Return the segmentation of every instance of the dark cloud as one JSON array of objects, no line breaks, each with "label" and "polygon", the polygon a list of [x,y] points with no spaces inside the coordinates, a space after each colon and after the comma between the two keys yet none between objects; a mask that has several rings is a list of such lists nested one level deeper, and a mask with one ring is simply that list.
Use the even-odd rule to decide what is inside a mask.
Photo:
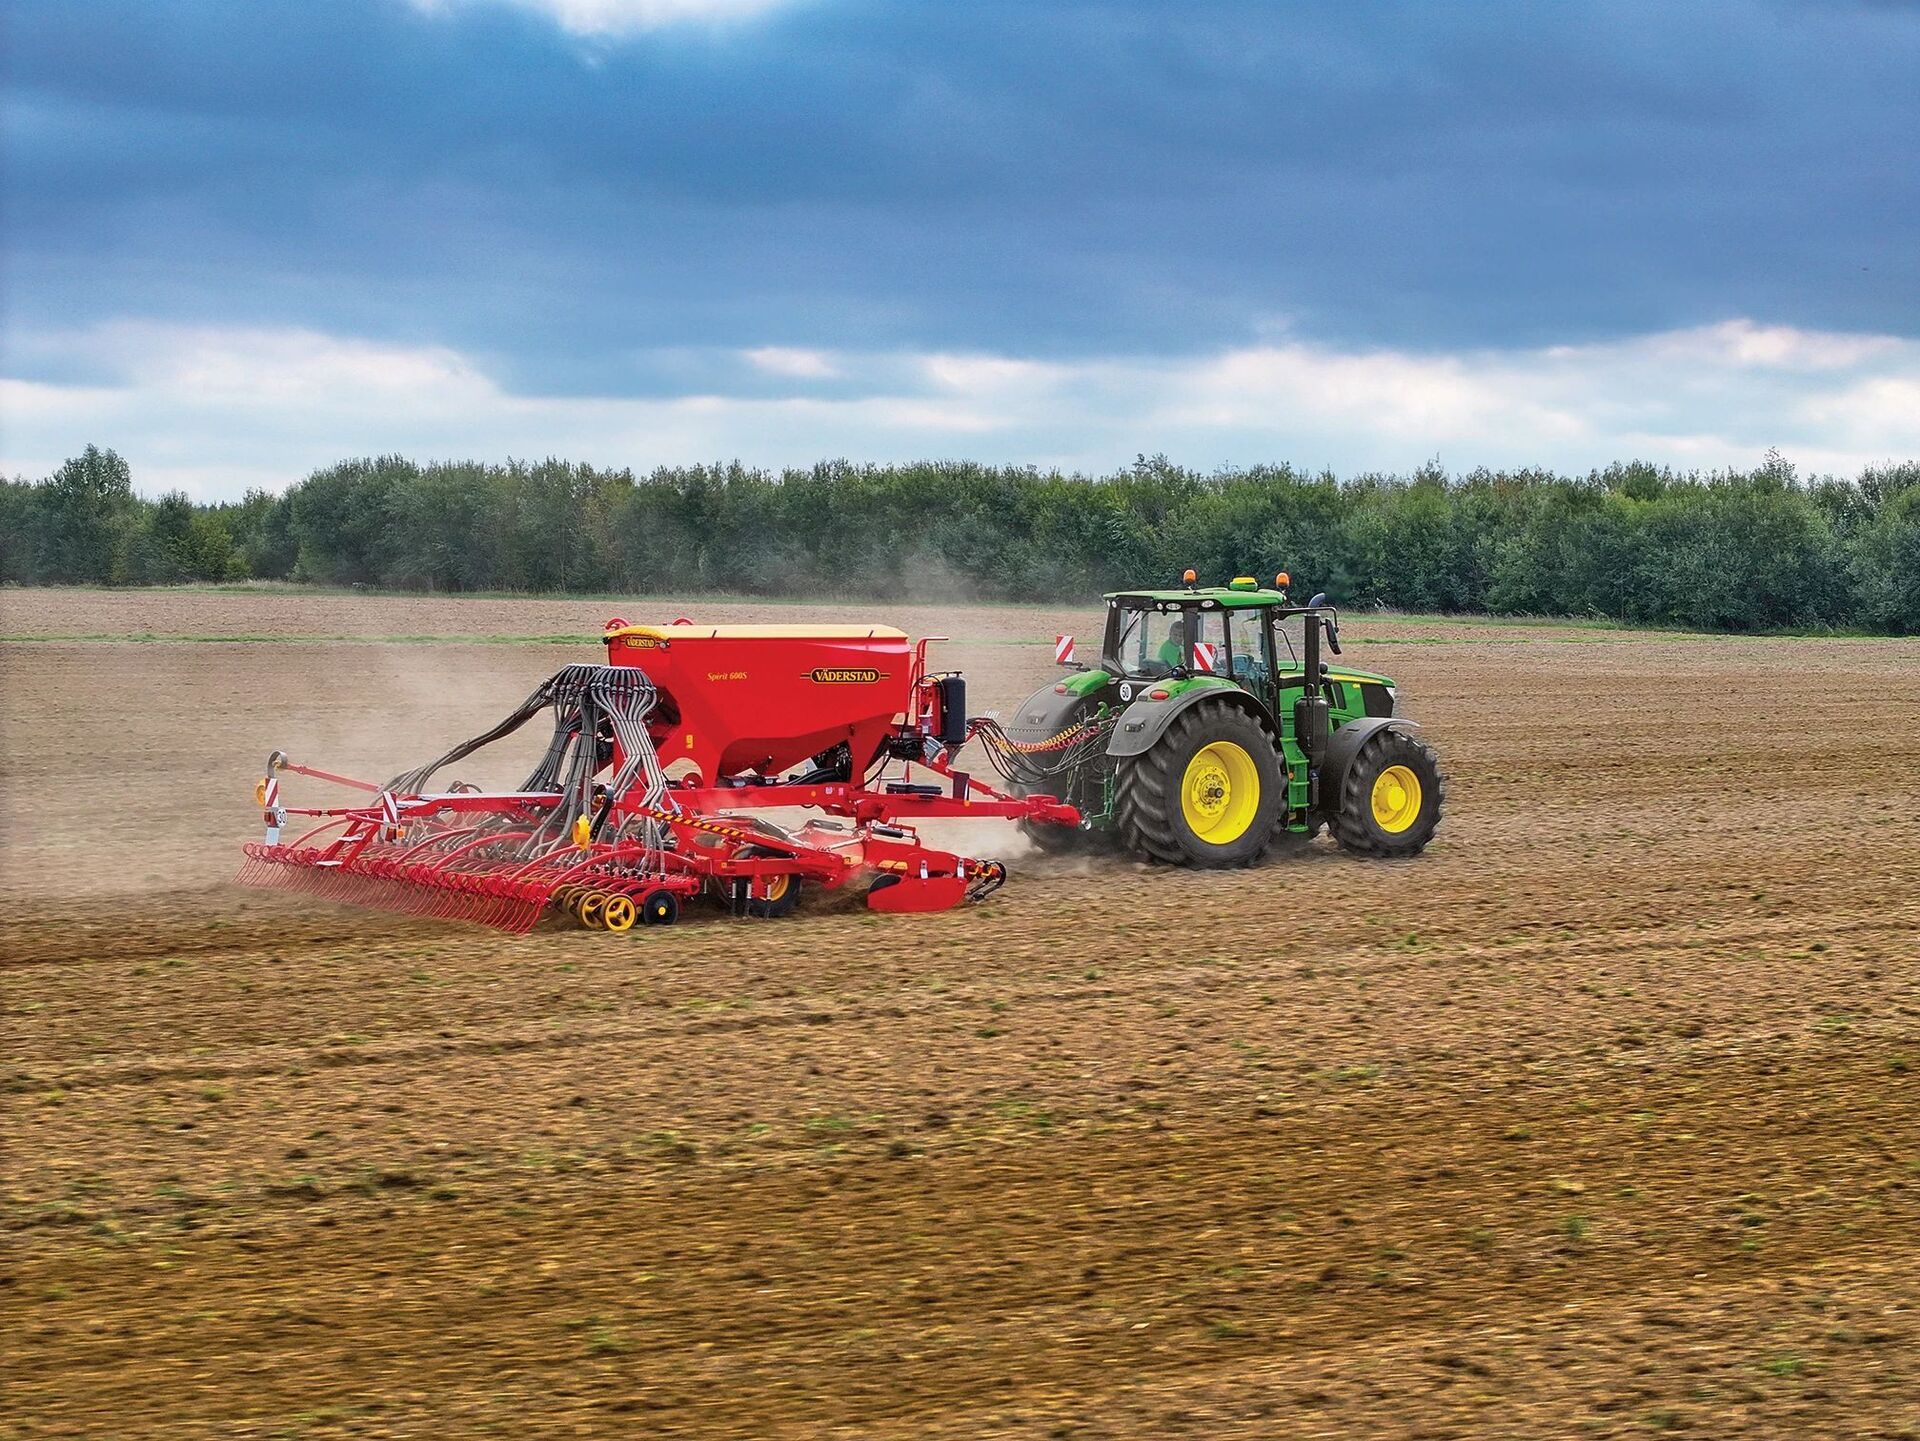
[{"label": "dark cloud", "polygon": [[803,3],[739,25],[680,25],[612,40],[584,40],[525,10],[477,3],[425,14],[398,0],[348,0],[313,6],[24,0],[10,18],[5,206],[9,324],[44,329],[128,315],[191,322],[293,325],[471,350],[516,386],[577,390],[673,384],[622,362],[641,348],[779,344],[991,350],[1046,355],[1198,350],[1236,342],[1283,318],[1317,341],[1440,349],[1591,339],[1741,316],[1805,327],[1920,334],[1920,7],[1812,3],[1260,4]]}]

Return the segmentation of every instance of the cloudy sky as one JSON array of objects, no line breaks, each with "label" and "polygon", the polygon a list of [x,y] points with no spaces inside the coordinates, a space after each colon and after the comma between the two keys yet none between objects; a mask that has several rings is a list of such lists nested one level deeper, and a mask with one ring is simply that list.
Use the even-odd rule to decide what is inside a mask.
[{"label": "cloudy sky", "polygon": [[1540,464],[1574,470],[1633,456],[1689,466],[1752,465],[1772,446],[1813,472],[1920,454],[1920,5],[1891,0],[1212,3],[1202,0],[347,0],[272,6],[253,0],[9,0],[0,182],[0,472],[37,477],[90,441],[122,451],[142,488],[229,497],[352,455],[569,458],[630,467],[736,456],[757,463],[962,457],[1106,470],[1145,450],[1201,467],[1283,460],[1340,470]]}]

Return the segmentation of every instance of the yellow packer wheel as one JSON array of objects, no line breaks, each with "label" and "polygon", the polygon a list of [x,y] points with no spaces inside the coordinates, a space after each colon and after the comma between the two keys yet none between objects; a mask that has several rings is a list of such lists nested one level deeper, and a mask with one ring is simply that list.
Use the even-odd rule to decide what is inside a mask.
[{"label": "yellow packer wheel", "polygon": [[[741,878],[732,883],[731,894],[732,909],[748,915],[765,918],[782,918],[791,914],[801,901],[802,883],[797,875],[778,873],[758,878]],[[781,853],[754,845],[741,852],[743,858],[772,857]]]},{"label": "yellow packer wheel", "polygon": [[637,917],[637,908],[631,897],[623,894],[611,894],[606,897],[602,911],[602,924],[607,931],[622,932],[632,929]]},{"label": "yellow packer wheel", "polygon": [[579,903],[577,914],[582,924],[589,928],[601,928],[604,920],[604,911],[608,898],[604,893],[594,892],[589,894]]}]

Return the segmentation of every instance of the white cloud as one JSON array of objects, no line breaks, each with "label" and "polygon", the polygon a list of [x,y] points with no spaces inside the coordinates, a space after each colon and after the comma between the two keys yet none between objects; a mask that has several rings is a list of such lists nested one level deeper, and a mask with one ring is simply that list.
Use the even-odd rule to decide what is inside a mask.
[{"label": "white cloud", "polygon": [[437,14],[480,3],[507,4],[545,16],[571,34],[598,39],[612,38],[684,23],[715,23],[749,19],[791,2],[787,0],[409,0],[415,9]]},{"label": "white cloud", "polygon": [[1171,423],[1250,429],[1271,426],[1280,415],[1314,416],[1319,423],[1370,427],[1433,447],[1448,441],[1470,440],[1501,430],[1570,437],[1581,430],[1578,417],[1524,397],[1500,365],[1448,356],[1426,357],[1390,352],[1338,353],[1298,344],[1237,351],[1198,366],[1174,368],[1167,376],[1169,402],[1160,415]]},{"label": "white cloud", "polygon": [[1852,428],[1873,432],[1888,431],[1903,435],[1910,441],[1920,433],[1920,376],[1908,374],[1880,376],[1864,379],[1836,393],[1808,400],[1808,414],[1822,423],[1840,423]]},{"label": "white cloud", "polygon": [[742,355],[753,367],[768,374],[792,378],[823,379],[835,377],[840,373],[824,351],[796,348],[768,346],[743,351]]},{"label": "white cloud", "polygon": [[1721,365],[1817,371],[1849,369],[1900,348],[1902,342],[1893,337],[1810,331],[1784,326],[1759,326],[1748,320],[1733,320],[1716,325],[1675,332],[1656,338],[1659,351],[1674,358]]},{"label": "white cloud", "polygon": [[1037,390],[1054,386],[1073,373],[1065,367],[1009,357],[939,353],[918,358],[919,369],[936,388],[947,393],[982,395],[1033,395]]},{"label": "white cloud", "polygon": [[236,495],[250,484],[277,488],[344,457],[393,452],[426,458],[563,457],[632,468],[736,456],[755,464],[808,463],[821,457],[896,460],[942,456],[1107,470],[1153,450],[1197,466],[1287,460],[1310,468],[1407,470],[1437,453],[1448,467],[1542,465],[1574,472],[1630,456],[1687,467],[1752,466],[1774,445],[1807,470],[1852,471],[1867,463],[1920,456],[1920,342],[1870,335],[1836,335],[1737,323],[1590,345],[1426,355],[1387,350],[1349,350],[1286,339],[1203,356],[1060,361],[994,354],[850,352],[772,346],[732,353],[787,394],[581,397],[523,395],[503,387],[475,359],[443,346],[406,346],[290,329],[187,328],[128,323],[75,332],[9,336],[9,378],[0,379],[0,473],[42,476],[90,442],[120,449],[144,491],[180,488],[202,498]]}]

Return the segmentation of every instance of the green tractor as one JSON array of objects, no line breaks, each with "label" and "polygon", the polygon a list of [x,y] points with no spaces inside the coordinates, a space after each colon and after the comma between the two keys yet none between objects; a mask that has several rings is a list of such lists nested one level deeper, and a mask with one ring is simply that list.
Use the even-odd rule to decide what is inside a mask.
[{"label": "green tractor", "polygon": [[1272,850],[1303,846],[1324,828],[1349,852],[1376,857],[1411,857],[1426,848],[1441,818],[1445,787],[1436,755],[1417,735],[1418,726],[1395,715],[1396,689],[1387,677],[1323,663],[1321,646],[1340,656],[1338,613],[1320,594],[1303,606],[1289,603],[1284,573],[1270,590],[1243,576],[1224,587],[1198,587],[1190,570],[1182,588],[1109,593],[1100,661],[1032,694],[1012,721],[987,733],[989,755],[1018,790],[1068,800],[1083,813],[1079,830],[1025,822],[1033,842],[1049,851],[1109,843],[1158,862],[1206,868],[1250,865]]}]

